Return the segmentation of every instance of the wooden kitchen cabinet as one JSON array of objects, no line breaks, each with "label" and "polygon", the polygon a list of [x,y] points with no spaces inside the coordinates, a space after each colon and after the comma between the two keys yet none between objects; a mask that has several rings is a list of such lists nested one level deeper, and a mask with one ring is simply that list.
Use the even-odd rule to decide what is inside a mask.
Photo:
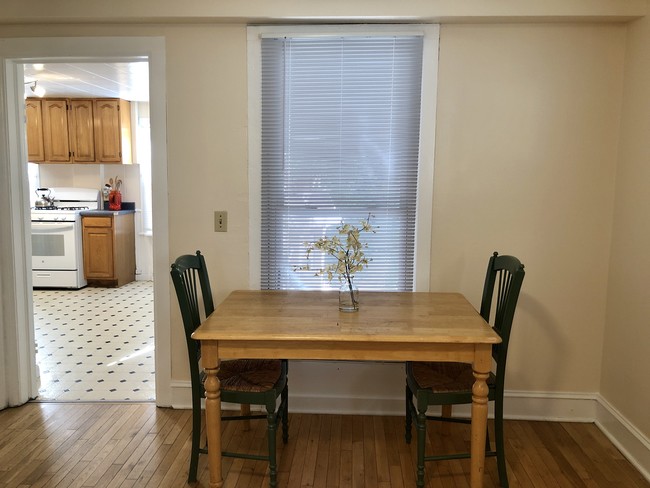
[{"label": "wooden kitchen cabinet", "polygon": [[73,162],[85,162],[92,163],[96,162],[95,157],[95,130],[94,113],[93,109],[94,103],[92,99],[73,99],[69,101],[69,117],[68,121],[70,145],[72,154],[71,158]]},{"label": "wooden kitchen cabinet", "polygon": [[44,163],[105,163],[132,164],[130,102],[119,99],[41,99],[28,98],[26,102],[28,161]]},{"label": "wooden kitchen cabinet", "polygon": [[71,161],[71,155],[69,142],[68,121],[68,105],[66,99],[42,99],[43,126],[43,133],[45,160],[47,162],[55,162],[59,163]]},{"label": "wooden kitchen cabinet", "polygon": [[41,162],[45,160],[43,140],[43,128],[42,107],[40,99],[27,99],[25,103],[26,115],[26,133],[27,141],[28,161],[37,162]]},{"label": "wooden kitchen cabinet", "polygon": [[95,146],[98,162],[131,164],[131,141],[130,106],[129,102],[118,99],[96,99],[94,102],[95,120]]},{"label": "wooden kitchen cabinet", "polygon": [[90,285],[118,287],[135,280],[135,246],[134,213],[126,214],[115,214],[108,216],[82,216],[84,275]]}]

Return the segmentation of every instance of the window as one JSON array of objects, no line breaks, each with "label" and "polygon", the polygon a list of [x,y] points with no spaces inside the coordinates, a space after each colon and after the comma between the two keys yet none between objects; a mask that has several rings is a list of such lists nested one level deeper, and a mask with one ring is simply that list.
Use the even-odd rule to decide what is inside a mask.
[{"label": "window", "polygon": [[[344,31],[316,33],[309,29],[291,34],[253,29],[251,67],[260,69],[251,75],[251,136],[259,130],[259,139],[251,137],[251,244],[252,267],[253,284],[265,289],[316,289],[329,287],[327,280],[307,272],[295,272],[293,267],[306,264],[304,242],[333,235],[341,220],[355,225],[370,215],[377,234],[364,234],[371,265],[354,279],[360,289],[395,290],[413,290],[428,282],[428,260],[430,232],[433,138],[432,117],[431,91],[435,92],[435,76],[428,76],[437,51],[427,44],[422,25],[398,32],[383,28],[376,32]],[[312,253],[309,262],[312,268],[328,262],[326,256]],[[425,128],[430,131],[423,146],[421,134]],[[437,28],[433,37],[437,43]]]}]

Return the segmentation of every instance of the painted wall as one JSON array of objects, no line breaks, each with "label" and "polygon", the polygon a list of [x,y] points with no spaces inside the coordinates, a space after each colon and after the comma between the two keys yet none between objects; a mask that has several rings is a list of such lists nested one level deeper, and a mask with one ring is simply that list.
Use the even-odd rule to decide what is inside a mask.
[{"label": "painted wall", "polygon": [[527,268],[511,341],[507,389],[566,392],[595,392],[599,390],[600,367],[611,229],[625,37],[624,26],[564,25],[526,25],[472,26],[463,25],[442,27],[439,79],[431,280],[433,290],[460,289],[479,306],[484,264],[492,251],[516,254]]},{"label": "painted wall", "polygon": [[[461,290],[478,306],[487,258],[495,250],[518,255],[528,267],[513,337],[507,389],[526,391],[596,393],[600,388],[609,252],[613,221],[614,187],[625,52],[625,24],[555,24],[444,25],[441,32],[431,278],[432,290]],[[165,26],[112,25],[4,26],[3,37],[41,36],[162,35],[166,39],[170,262],[175,256],[202,248],[210,266],[216,302],[224,298],[230,290],[248,287],[247,78],[245,24],[198,24]],[[355,378],[341,386],[335,369],[325,365],[310,370],[304,381],[292,375],[292,394],[307,393],[310,385],[337,387],[341,395],[354,390]],[[172,323],[172,379],[187,380],[186,354],[175,297],[168,297]],[[229,233],[213,233],[213,210],[229,211]],[[402,396],[400,374],[379,372],[376,376],[394,375]]]},{"label": "painted wall", "polygon": [[621,415],[627,419],[647,438],[650,434],[650,417],[647,412],[650,401],[650,389],[648,385],[647,360],[650,355],[650,284],[650,259],[647,254],[650,248],[650,157],[650,58],[648,51],[650,44],[650,22],[647,18],[630,24],[627,38],[624,98],[622,117],[619,164],[616,177],[616,199],[607,302],[606,328],[604,337],[601,394]]},{"label": "painted wall", "polygon": [[[508,388],[527,391],[596,392],[599,387],[616,158],[626,28],[619,25],[464,25],[442,27],[439,79],[437,152],[435,173],[431,281],[433,290],[461,290],[478,305],[487,257],[495,250],[519,255],[528,270],[513,340]],[[194,27],[181,35],[168,37],[168,110],[171,255],[203,249],[216,279],[215,294],[218,301],[234,288],[246,287],[248,274],[245,27],[241,26]],[[229,210],[229,233],[217,234],[212,231],[213,210]],[[327,371],[319,385],[342,391],[338,371]],[[211,78],[215,91],[197,98],[195,85],[196,79]],[[179,334],[172,357],[184,360],[184,345]],[[292,391],[298,395],[315,383],[298,383],[292,379]],[[199,45],[212,46],[200,57],[187,56]],[[186,365],[174,362],[173,376],[181,377]],[[176,309],[172,306],[172,325],[178,321]]]},{"label": "painted wall", "polygon": [[74,23],[139,21],[158,22],[244,22],[261,23],[289,21],[296,22],[376,21],[385,22],[392,20],[409,22],[416,20],[434,22],[479,22],[518,21],[525,19],[545,22],[551,20],[627,20],[647,14],[647,0],[552,0],[523,2],[519,0],[408,0],[399,3],[392,0],[366,0],[315,2],[306,2],[302,0],[249,0],[245,2],[238,0],[196,0],[180,3],[174,0],[113,0],[109,2],[90,2],[83,0],[70,0],[54,3],[49,0],[34,0],[27,2],[20,0],[3,0],[0,16],[0,23],[10,24],[33,23],[46,24],[66,22]]}]

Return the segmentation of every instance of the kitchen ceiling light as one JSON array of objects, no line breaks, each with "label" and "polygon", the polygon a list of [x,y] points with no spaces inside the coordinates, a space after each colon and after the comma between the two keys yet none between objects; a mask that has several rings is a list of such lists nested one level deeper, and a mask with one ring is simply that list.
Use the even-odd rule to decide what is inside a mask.
[{"label": "kitchen ceiling light", "polygon": [[44,96],[46,92],[44,88],[40,86],[37,85],[38,81],[34,79],[34,81],[24,83],[31,85],[30,88],[33,93],[38,97],[42,97]]}]

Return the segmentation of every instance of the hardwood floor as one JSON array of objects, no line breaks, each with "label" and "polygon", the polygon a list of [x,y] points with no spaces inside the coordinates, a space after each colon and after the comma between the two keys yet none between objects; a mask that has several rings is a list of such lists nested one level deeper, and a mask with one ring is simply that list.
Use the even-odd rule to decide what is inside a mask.
[{"label": "hardwood floor", "polygon": [[[31,403],[20,407],[0,411],[0,488],[57,487],[63,488],[82,487],[127,488],[209,486],[205,455],[200,458],[198,484],[186,484],[190,444],[190,411],[156,408],[153,404],[59,403]],[[284,488],[331,488],[342,487],[387,488],[415,487],[414,447],[404,443],[402,418],[301,414],[290,414],[290,439],[288,445],[279,444],[279,487]],[[508,469],[511,487],[650,487],[648,483],[593,424],[516,421],[506,421]],[[238,459],[224,459],[224,488],[255,488],[268,486],[265,463]],[[427,462],[427,488],[448,487],[469,487],[469,461]],[[241,422],[227,422],[223,433],[224,447],[230,449],[243,448],[265,452],[265,421],[252,421],[250,430],[242,431]],[[429,442],[441,451],[445,449],[465,449],[469,436],[468,427],[431,424]],[[495,459],[486,460],[486,488],[498,486]]]}]

